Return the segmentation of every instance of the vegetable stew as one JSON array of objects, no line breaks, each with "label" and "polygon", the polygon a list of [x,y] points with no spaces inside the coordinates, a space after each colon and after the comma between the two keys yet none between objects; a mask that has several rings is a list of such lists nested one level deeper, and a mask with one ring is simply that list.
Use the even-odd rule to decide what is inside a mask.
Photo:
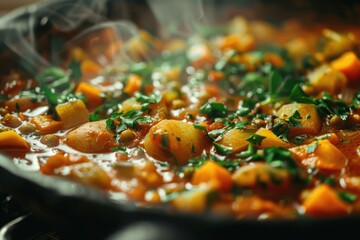
[{"label": "vegetable stew", "polygon": [[[316,217],[343,216],[360,212],[360,83],[360,68],[358,32],[355,28],[340,32],[321,27],[303,27],[295,22],[289,22],[280,27],[259,21],[252,21],[237,16],[231,21],[218,27],[198,26],[196,34],[187,39],[176,37],[161,39],[144,30],[128,40],[110,41],[96,48],[90,41],[69,47],[63,62],[57,66],[47,68],[38,74],[30,76],[19,69],[10,70],[1,80],[0,121],[0,150],[10,156],[23,171],[37,171],[42,174],[61,176],[100,189],[115,201],[133,201],[142,206],[167,205],[172,211],[212,212],[240,219],[249,218],[253,219],[294,218],[306,215]],[[97,34],[101,40],[113,35],[113,30],[104,28]],[[115,61],[114,55],[120,56],[120,61]]]}]

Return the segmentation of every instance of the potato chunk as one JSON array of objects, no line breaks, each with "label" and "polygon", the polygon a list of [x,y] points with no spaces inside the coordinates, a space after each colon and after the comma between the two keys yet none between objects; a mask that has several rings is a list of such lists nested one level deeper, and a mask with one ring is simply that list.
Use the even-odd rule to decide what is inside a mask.
[{"label": "potato chunk", "polygon": [[278,147],[282,147],[286,148],[288,145],[288,143],[287,143],[282,140],[271,131],[267,129],[263,128],[259,128],[255,133],[257,135],[261,135],[259,136],[265,137],[262,141],[260,145],[261,148],[265,148],[273,146]]},{"label": "potato chunk", "polygon": [[298,119],[299,123],[300,123],[301,127],[291,127],[290,129],[290,133],[297,135],[304,134],[318,134],[321,129],[322,125],[321,120],[315,106],[312,104],[290,103],[292,104],[288,104],[284,105],[278,110],[277,115],[279,117],[288,120],[297,110],[301,117],[301,119]]},{"label": "potato chunk", "polygon": [[246,149],[249,143],[249,142],[245,140],[254,132],[236,129],[232,129],[223,135],[222,139],[218,142],[221,144],[227,147],[231,147],[233,151],[233,153],[238,153]]},{"label": "potato chunk", "polygon": [[109,152],[112,147],[116,146],[116,142],[113,136],[113,133],[106,128],[106,124],[104,120],[103,121],[91,122],[87,123],[72,131],[68,133],[66,143],[71,147],[79,151],[87,153],[92,153]]},{"label": "potato chunk", "polygon": [[190,158],[200,155],[209,144],[208,140],[204,132],[196,128],[191,124],[176,120],[163,120],[152,127],[146,136],[144,142],[144,146],[148,154],[157,159],[163,161],[174,162],[178,164],[186,164]]},{"label": "potato chunk", "polygon": [[257,188],[266,186],[266,188],[286,188],[290,186],[291,176],[287,170],[273,167],[271,165],[264,163],[255,163],[240,168],[231,176],[236,185],[243,187],[253,188]]},{"label": "potato chunk", "polygon": [[317,92],[320,92],[325,91],[330,93],[333,94],[339,93],[346,85],[347,84],[347,80],[344,74],[338,71],[333,69],[326,65],[322,65],[313,71],[308,74],[309,81],[312,86],[314,87]]},{"label": "potato chunk", "polygon": [[77,101],[73,101],[58,105],[56,108],[56,111],[58,115],[62,122],[62,129],[68,129],[79,125],[88,122],[89,116],[89,112],[86,107],[82,100],[75,100]]}]

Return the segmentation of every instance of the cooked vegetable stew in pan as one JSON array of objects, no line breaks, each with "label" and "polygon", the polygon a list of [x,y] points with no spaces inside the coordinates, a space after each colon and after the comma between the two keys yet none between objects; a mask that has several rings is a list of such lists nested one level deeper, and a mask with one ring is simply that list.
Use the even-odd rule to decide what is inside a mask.
[{"label": "cooked vegetable stew in pan", "polygon": [[321,27],[304,28],[295,22],[288,22],[279,28],[260,21],[249,21],[239,16],[230,22],[213,28],[200,26],[197,33],[187,39],[176,37],[161,39],[144,30],[127,40],[105,41],[115,34],[112,28],[102,28],[95,36],[102,41],[103,45],[94,45],[94,36],[87,34],[82,44],[73,44],[67,48],[65,60],[57,66],[50,67],[31,77],[20,69],[9,69],[8,74],[1,79],[0,126],[0,150],[10,156],[23,171],[38,171],[42,174],[61,176],[99,189],[116,201],[134,201],[140,206],[167,205],[172,211],[211,212],[232,216],[237,219],[250,218],[255,219],[292,218],[303,216],[328,217],[360,213],[360,66],[358,33],[351,29],[341,32]]}]

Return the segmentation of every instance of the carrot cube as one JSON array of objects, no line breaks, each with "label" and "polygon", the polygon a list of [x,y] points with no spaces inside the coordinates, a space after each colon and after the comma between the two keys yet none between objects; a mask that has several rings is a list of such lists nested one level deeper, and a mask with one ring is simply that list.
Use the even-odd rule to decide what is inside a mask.
[{"label": "carrot cube", "polygon": [[103,101],[101,97],[100,96],[101,90],[90,84],[86,82],[80,82],[75,92],[76,93],[81,93],[85,95],[87,100],[87,104],[89,107],[90,108],[95,108],[102,104]]},{"label": "carrot cube", "polygon": [[346,52],[338,58],[331,62],[331,67],[336,70],[342,72],[347,78],[349,82],[356,82],[360,80],[360,61],[358,57],[356,56],[354,52]]},{"label": "carrot cube", "polygon": [[40,130],[41,133],[44,134],[52,133],[58,131],[61,127],[62,123],[58,121],[53,120],[51,116],[47,115],[42,115],[32,118],[30,122],[34,124],[38,130]]},{"label": "carrot cube", "polygon": [[335,190],[325,184],[321,184],[314,189],[307,197],[303,203],[303,207],[305,208],[306,214],[314,216],[333,216],[346,215],[348,212],[348,206],[343,202],[341,200],[338,196]]},{"label": "carrot cube", "polygon": [[224,192],[229,191],[232,186],[233,182],[232,181],[232,177],[229,171],[215,162],[210,160],[211,161],[208,161],[197,170],[194,174],[192,180],[192,184],[197,185],[201,183],[213,183],[215,186],[217,188]]}]

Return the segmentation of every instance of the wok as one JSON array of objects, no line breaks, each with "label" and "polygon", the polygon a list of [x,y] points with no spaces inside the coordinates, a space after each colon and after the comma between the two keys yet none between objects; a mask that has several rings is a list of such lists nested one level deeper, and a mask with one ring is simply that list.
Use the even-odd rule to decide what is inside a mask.
[{"label": "wok", "polygon": [[[32,221],[35,227],[39,225],[38,219],[57,231],[66,239],[200,239],[223,239],[235,237],[240,239],[244,236],[285,239],[312,239],[317,236],[326,237],[343,236],[357,234],[357,227],[360,223],[360,216],[354,216],[335,218],[312,218],[304,217],[293,220],[272,220],[268,221],[248,220],[237,220],[226,217],[208,213],[200,214],[171,212],[164,207],[141,207],[131,202],[116,202],[111,200],[98,190],[57,177],[41,175],[37,173],[20,169],[3,153],[0,157],[0,189],[14,196],[21,206],[37,218],[27,217],[28,221]],[[214,6],[218,9],[220,14],[224,14],[226,8],[239,7],[239,13],[249,13],[248,9],[255,9],[257,13],[261,12],[263,19],[279,23],[283,20],[292,17],[296,18],[305,13],[315,12],[311,19],[304,19],[305,22],[329,20],[331,25],[341,23],[357,25],[360,19],[356,17],[356,1],[317,1],[313,3],[309,1],[257,1],[256,4],[249,1],[213,1]],[[26,36],[30,32],[34,33],[36,47],[41,53],[49,50],[47,45],[42,44],[44,37],[53,28],[51,24],[39,24],[42,17],[56,17],[59,12],[55,14],[45,10],[64,2],[73,2],[65,0],[61,1],[52,1],[18,10],[4,17],[0,21],[7,24],[0,25],[0,37],[16,29]],[[105,8],[100,10],[110,19],[131,19],[141,27],[150,28],[157,31],[157,22],[144,1],[106,1]],[[0,59],[5,67],[17,66],[19,56],[0,43]],[[93,23],[84,20],[74,31]],[[34,16],[34,11],[38,12],[32,22],[28,20]],[[255,13],[250,11],[249,17],[255,17]],[[280,10],[283,14],[273,14]],[[61,12],[67,9],[56,8]],[[220,16],[225,19],[230,16]],[[70,34],[56,32],[55,34]]]}]

